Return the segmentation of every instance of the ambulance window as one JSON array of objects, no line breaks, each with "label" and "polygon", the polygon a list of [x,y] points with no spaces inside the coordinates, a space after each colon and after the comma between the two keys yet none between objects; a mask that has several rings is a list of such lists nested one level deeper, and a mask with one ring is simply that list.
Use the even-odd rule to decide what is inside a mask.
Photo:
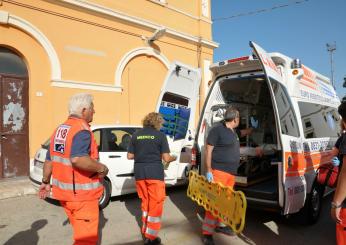
[{"label": "ambulance window", "polygon": [[[287,93],[285,88],[278,82],[272,79],[270,79],[275,98],[280,119],[281,131],[282,134],[290,135],[291,136],[298,137],[300,136],[299,131],[297,120],[295,113],[294,113],[291,101]],[[290,122],[288,123],[285,122]]]},{"label": "ambulance window", "polygon": [[337,113],[336,108],[332,108],[330,107],[312,103],[302,102],[298,102],[305,138],[312,138],[333,137],[337,137],[340,131],[340,127],[339,118],[335,117],[336,113]]}]

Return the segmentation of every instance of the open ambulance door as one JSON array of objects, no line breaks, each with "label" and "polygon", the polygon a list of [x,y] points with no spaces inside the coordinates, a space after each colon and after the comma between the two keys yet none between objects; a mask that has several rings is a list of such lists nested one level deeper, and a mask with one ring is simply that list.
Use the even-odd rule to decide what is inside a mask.
[{"label": "open ambulance door", "polygon": [[161,129],[167,136],[168,141],[171,153],[177,155],[177,160],[170,163],[169,167],[165,170],[165,180],[173,180],[172,184],[179,179],[186,178],[190,167],[191,153],[194,137],[196,105],[199,98],[199,87],[201,79],[200,70],[178,62],[173,62],[166,76],[158,101],[156,109],[163,117],[165,121]]},{"label": "open ambulance door", "polygon": [[278,148],[282,153],[281,160],[273,164],[278,164],[278,183],[279,205],[283,210],[284,215],[297,212],[304,206],[306,195],[306,181],[304,175],[305,167],[303,154],[302,141],[299,132],[297,120],[291,101],[290,97],[287,92],[281,71],[275,64],[268,53],[254,42],[250,42],[250,45],[261,63],[263,69],[266,76],[266,80],[271,94],[272,103],[274,107],[276,122],[276,126],[278,138]]}]

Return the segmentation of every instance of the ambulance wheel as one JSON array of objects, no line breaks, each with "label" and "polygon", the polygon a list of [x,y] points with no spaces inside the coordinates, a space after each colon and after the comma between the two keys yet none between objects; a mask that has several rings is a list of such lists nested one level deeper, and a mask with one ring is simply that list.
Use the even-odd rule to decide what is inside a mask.
[{"label": "ambulance wheel", "polygon": [[306,207],[305,214],[306,212],[306,219],[307,223],[311,225],[314,224],[318,221],[320,214],[322,205],[322,201],[324,189],[324,187],[316,182],[315,182],[312,187],[311,191],[307,198]]},{"label": "ambulance wheel", "polygon": [[111,196],[111,185],[110,180],[105,178],[102,182],[102,183],[104,187],[104,191],[99,200],[99,209],[101,210],[105,208],[109,203]]}]

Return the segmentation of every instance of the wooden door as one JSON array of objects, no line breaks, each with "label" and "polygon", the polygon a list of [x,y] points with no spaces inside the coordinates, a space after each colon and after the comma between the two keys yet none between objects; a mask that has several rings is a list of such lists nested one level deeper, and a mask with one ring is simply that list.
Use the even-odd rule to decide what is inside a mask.
[{"label": "wooden door", "polygon": [[29,114],[28,105],[28,80],[26,77],[22,77],[10,75],[0,75],[0,178],[9,178],[28,175],[29,171],[29,150],[28,127],[28,118]]}]

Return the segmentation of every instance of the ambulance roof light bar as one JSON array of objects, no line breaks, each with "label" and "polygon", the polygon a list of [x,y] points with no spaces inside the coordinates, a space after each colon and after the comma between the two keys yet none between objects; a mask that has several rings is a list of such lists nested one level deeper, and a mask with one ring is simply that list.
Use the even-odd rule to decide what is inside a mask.
[{"label": "ambulance roof light bar", "polygon": [[244,57],[240,57],[227,60],[219,62],[218,65],[221,66],[231,63],[239,62],[247,60],[250,60],[250,56],[242,56]]}]

